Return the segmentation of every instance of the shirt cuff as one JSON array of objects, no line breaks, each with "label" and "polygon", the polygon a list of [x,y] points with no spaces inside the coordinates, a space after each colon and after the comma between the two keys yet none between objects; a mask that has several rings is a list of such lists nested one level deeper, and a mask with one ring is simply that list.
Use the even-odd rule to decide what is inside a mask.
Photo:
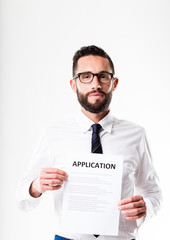
[{"label": "shirt cuff", "polygon": [[148,198],[144,198],[144,200],[146,204],[146,215],[145,220],[147,220],[154,216],[155,215],[152,203],[151,202]]},{"label": "shirt cuff", "polygon": [[152,205],[151,201],[147,198],[143,198],[146,204],[146,216],[144,216],[137,220],[137,225],[139,228],[142,224],[153,216],[154,216],[153,206]]},{"label": "shirt cuff", "polygon": [[43,196],[43,194],[41,194],[41,196],[37,198],[32,197],[29,192],[29,190],[31,183],[29,183],[31,182],[27,183],[23,186],[18,188],[20,189],[17,190],[17,197],[16,195],[17,204],[18,208],[25,211],[28,211],[34,208],[38,205],[41,200]]}]

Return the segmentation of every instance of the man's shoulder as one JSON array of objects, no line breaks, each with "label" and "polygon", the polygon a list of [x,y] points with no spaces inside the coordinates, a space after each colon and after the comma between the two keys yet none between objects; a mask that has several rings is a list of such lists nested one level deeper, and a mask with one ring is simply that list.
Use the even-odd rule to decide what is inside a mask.
[{"label": "man's shoulder", "polygon": [[46,126],[44,130],[47,133],[57,131],[59,132],[64,131],[69,131],[67,130],[71,129],[69,130],[74,129],[74,131],[77,125],[76,121],[72,118],[67,120],[62,120],[51,123]]},{"label": "man's shoulder", "polygon": [[123,119],[119,119],[114,117],[114,121],[113,128],[118,129],[125,130],[129,131],[127,130],[135,131],[139,132],[144,133],[145,131],[144,127],[136,123],[132,122],[128,120]]}]

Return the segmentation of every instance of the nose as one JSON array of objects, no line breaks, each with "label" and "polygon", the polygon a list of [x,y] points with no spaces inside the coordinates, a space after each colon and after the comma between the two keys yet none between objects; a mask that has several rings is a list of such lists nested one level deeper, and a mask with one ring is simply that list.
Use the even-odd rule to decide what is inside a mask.
[{"label": "nose", "polygon": [[96,89],[101,88],[101,84],[100,86],[101,83],[99,81],[97,76],[94,76],[92,83],[92,89]]}]

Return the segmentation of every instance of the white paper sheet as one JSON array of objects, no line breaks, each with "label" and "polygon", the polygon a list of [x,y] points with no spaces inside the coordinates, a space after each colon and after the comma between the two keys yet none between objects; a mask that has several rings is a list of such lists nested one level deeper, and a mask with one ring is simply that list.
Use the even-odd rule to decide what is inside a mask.
[{"label": "white paper sheet", "polygon": [[65,232],[81,234],[89,234],[112,235],[118,235],[119,219],[119,215],[120,215],[117,204],[120,199],[121,193],[122,172],[123,164],[123,157],[119,155],[91,154],[71,153],[67,155],[67,172],[69,176],[68,180],[65,184],[64,189],[63,201],[62,230]]}]

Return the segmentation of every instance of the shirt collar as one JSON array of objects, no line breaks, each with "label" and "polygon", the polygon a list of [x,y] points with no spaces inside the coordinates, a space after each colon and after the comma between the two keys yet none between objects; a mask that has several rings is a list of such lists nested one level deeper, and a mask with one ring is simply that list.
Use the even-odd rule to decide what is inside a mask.
[{"label": "shirt collar", "polygon": [[99,121],[99,123],[102,127],[105,132],[111,133],[112,130],[114,117],[112,115],[110,111],[109,112],[103,119]]},{"label": "shirt collar", "polygon": [[[92,123],[93,124],[95,123],[90,119],[89,119],[81,110],[77,116],[76,120],[80,127],[82,131],[82,132],[86,133],[84,132],[90,131]],[[110,111],[109,112],[103,119],[98,122],[102,127],[102,129],[106,132],[111,133],[113,124],[114,117],[112,115]]]}]

